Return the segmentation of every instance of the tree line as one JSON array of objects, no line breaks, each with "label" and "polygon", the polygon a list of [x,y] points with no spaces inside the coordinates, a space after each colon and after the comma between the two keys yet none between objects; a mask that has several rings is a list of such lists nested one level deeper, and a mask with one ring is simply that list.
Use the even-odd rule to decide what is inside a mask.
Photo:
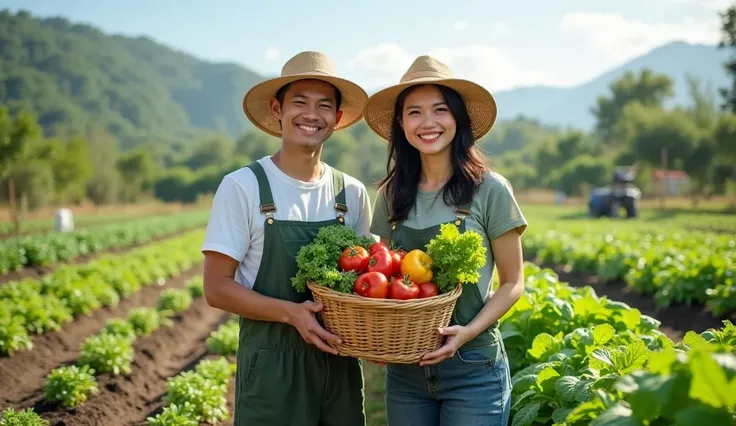
[{"label": "tree line", "polygon": [[[638,183],[645,192],[654,190],[649,179],[651,169],[664,167],[662,153],[666,152],[667,168],[686,171],[693,181],[692,193],[725,194],[736,179],[736,113],[721,108],[714,93],[690,77],[690,106],[668,108],[664,106],[672,93],[673,82],[669,77],[644,70],[636,74],[630,72],[612,84],[609,93],[600,96],[590,112],[596,116],[596,129],[590,132],[552,127],[524,117],[498,123],[478,144],[487,156],[490,166],[509,178],[516,190],[547,189],[578,196],[584,188],[609,183],[614,166],[637,165],[640,171]],[[151,140],[121,150],[118,140],[102,128],[91,128],[88,132],[72,137],[44,137],[42,128],[34,116],[24,110],[12,116],[7,108],[0,107],[0,194],[7,202],[9,183],[13,182],[16,201],[32,209],[51,204],[90,202],[97,204],[132,203],[154,197],[165,201],[194,202],[199,196],[212,194],[225,174],[279,149],[280,140],[250,129],[235,140],[219,134],[171,146]],[[336,132],[324,146],[323,161],[353,175],[371,187],[386,171],[387,145],[361,122],[346,131]]]},{"label": "tree line", "polygon": [[[643,69],[637,73],[629,72],[611,84],[607,92],[600,95],[590,109],[597,123],[592,131],[557,128],[523,116],[497,123],[478,143],[492,167],[509,179],[516,190],[544,189],[579,195],[589,188],[610,183],[614,167],[635,165],[640,170],[636,183],[646,194],[656,191],[651,180],[652,170],[663,168],[682,170],[690,176],[692,184],[688,189],[692,195],[736,193],[736,54],[724,66],[734,82],[730,88],[705,87],[696,77],[688,76],[690,103],[684,106],[669,107],[675,84],[669,76]],[[134,203],[149,198],[188,203],[214,192],[225,174],[279,150],[280,140],[253,129],[248,130],[235,140],[225,133],[201,132],[182,135],[173,143],[154,134],[139,136],[134,139],[119,139],[106,124],[92,122],[74,133],[44,135],[42,120],[27,109],[0,105],[0,200],[31,210],[48,205],[76,204],[88,201],[95,204]],[[336,132],[325,145],[322,157],[325,162],[351,174],[371,187],[386,173],[387,145],[362,121],[346,131]],[[722,22],[720,47],[736,53],[736,6],[720,14]]]}]

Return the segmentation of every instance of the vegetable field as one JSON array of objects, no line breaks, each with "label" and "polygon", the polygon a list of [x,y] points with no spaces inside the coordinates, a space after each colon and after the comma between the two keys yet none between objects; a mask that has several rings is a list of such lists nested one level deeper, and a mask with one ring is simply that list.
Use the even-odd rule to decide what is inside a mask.
[{"label": "vegetable field", "polygon": [[588,220],[551,208],[543,215],[532,209],[534,225],[524,240],[525,258],[556,269],[575,285],[592,284],[601,292],[634,304],[660,319],[665,325],[681,329],[695,329],[699,331],[718,325],[725,319],[736,320],[736,215],[697,215],[690,213],[658,218],[651,216],[634,221]]},{"label": "vegetable field", "polygon": [[[231,409],[234,356],[237,345],[237,324],[227,314],[208,306],[203,296],[200,248],[207,216],[200,213],[188,213],[166,218],[100,227],[46,239],[19,239],[5,246],[23,252],[29,247],[38,247],[56,255],[48,265],[48,273],[0,283],[0,404],[4,412],[4,424],[23,425],[48,424],[65,425],[198,424],[197,420],[215,423],[227,420]],[[72,262],[78,258],[93,253],[97,255],[86,262]],[[171,423],[177,415],[186,421]]]},{"label": "vegetable field", "polygon": [[[98,226],[52,238],[26,237],[4,241],[6,249],[23,254],[25,260],[0,282],[0,404],[6,425],[227,425],[232,423],[235,366],[234,357],[239,342],[236,318],[208,306],[202,292],[200,247],[206,215],[191,213],[156,219]],[[531,229],[524,240],[528,258],[559,267],[560,272],[526,262],[526,295],[501,321],[504,344],[512,366],[512,425],[598,426],[603,425],[735,425],[736,398],[736,326],[711,315],[712,327],[680,327],[680,336],[666,328],[657,313],[652,313],[607,294],[603,280],[615,280],[658,306],[692,303],[720,313],[733,310],[734,249],[732,233],[662,228],[653,223],[591,221],[547,215],[538,218],[530,214]],[[337,244],[345,235],[325,235],[325,239],[299,254],[300,273],[292,283],[299,287],[308,278],[332,279],[334,288],[347,287],[341,280],[347,275],[354,281],[357,275],[310,267],[320,256],[338,257],[342,252],[325,244]],[[365,362],[367,416],[369,426],[385,425],[383,367]],[[598,283],[562,282],[560,276],[576,276],[570,270],[603,278]],[[32,261],[34,252],[51,254],[44,263]]]}]

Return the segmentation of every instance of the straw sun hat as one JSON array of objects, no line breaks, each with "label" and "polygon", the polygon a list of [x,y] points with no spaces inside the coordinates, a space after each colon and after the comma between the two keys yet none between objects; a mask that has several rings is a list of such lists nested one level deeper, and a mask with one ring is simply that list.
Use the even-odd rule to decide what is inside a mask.
[{"label": "straw sun hat", "polygon": [[245,95],[243,99],[243,109],[245,114],[252,123],[262,130],[274,136],[280,136],[281,132],[278,120],[273,117],[270,108],[270,101],[284,85],[303,79],[317,79],[334,85],[341,93],[341,109],[343,113],[341,120],[334,129],[339,130],[349,127],[359,121],[362,117],[364,104],[367,98],[367,93],[358,85],[345,79],[337,77],[335,64],[323,53],[311,51],[305,51],[296,55],[286,62],[282,69],[281,76],[260,83],[252,87]]},{"label": "straw sun hat", "polygon": [[477,140],[488,132],[495,123],[497,116],[497,105],[493,96],[485,88],[469,80],[454,78],[452,71],[448,66],[430,56],[424,55],[418,57],[403,76],[399,84],[391,86],[373,94],[367,101],[364,111],[364,118],[371,129],[384,139],[389,140],[391,132],[391,125],[394,114],[394,107],[396,99],[403,90],[409,87],[424,84],[434,84],[446,86],[457,91],[464,101],[470,116],[473,138]]}]

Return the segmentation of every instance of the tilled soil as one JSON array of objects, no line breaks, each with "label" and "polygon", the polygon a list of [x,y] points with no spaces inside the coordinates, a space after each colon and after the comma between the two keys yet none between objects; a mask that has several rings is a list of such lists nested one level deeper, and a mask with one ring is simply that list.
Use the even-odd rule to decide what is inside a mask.
[{"label": "tilled soil", "polygon": [[567,282],[574,287],[592,286],[598,296],[606,296],[608,299],[625,303],[634,308],[638,309],[644,314],[653,317],[661,322],[660,330],[674,340],[679,341],[683,338],[686,332],[691,330],[699,333],[711,328],[721,328],[726,318],[736,323],[736,313],[721,317],[717,317],[703,305],[677,305],[659,309],[655,307],[653,295],[647,295],[638,293],[631,287],[621,280],[609,281],[603,281],[594,274],[579,272],[566,272],[563,266],[541,265],[552,268],[558,275],[561,281]]},{"label": "tilled soil", "polygon": [[108,319],[124,317],[132,308],[153,306],[157,303],[160,293],[167,288],[183,288],[189,279],[202,273],[202,266],[199,265],[168,281],[163,286],[155,285],[146,286],[126,299],[121,301],[118,306],[113,308],[105,307],[94,311],[89,315],[82,316],[63,326],[61,330],[36,336],[32,340],[34,347],[30,350],[20,351],[8,356],[0,357],[0,403],[4,406],[32,406],[42,394],[43,383],[47,374],[56,367],[73,363],[77,357],[81,343],[88,337],[97,333]]},{"label": "tilled soil", "polygon": [[41,383],[36,383],[36,389],[23,400],[22,407],[31,407],[53,426],[121,426],[142,423],[148,415],[162,405],[161,399],[166,393],[166,379],[194,366],[207,353],[206,340],[210,333],[229,318],[227,314],[208,305],[204,297],[198,297],[189,309],[173,318],[174,324],[160,328],[150,335],[139,339],[135,345],[135,357],[130,374],[117,376],[106,374],[98,376],[99,393],[90,397],[86,402],[72,409],[68,409],[47,403],[43,398]]}]

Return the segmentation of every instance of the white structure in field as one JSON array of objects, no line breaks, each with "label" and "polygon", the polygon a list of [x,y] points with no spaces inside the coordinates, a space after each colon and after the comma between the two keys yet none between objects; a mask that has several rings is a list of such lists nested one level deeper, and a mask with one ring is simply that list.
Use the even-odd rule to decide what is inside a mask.
[{"label": "white structure in field", "polygon": [[55,218],[55,230],[58,232],[70,232],[74,230],[74,222],[73,215],[71,210],[67,208],[62,208],[57,211]]}]

